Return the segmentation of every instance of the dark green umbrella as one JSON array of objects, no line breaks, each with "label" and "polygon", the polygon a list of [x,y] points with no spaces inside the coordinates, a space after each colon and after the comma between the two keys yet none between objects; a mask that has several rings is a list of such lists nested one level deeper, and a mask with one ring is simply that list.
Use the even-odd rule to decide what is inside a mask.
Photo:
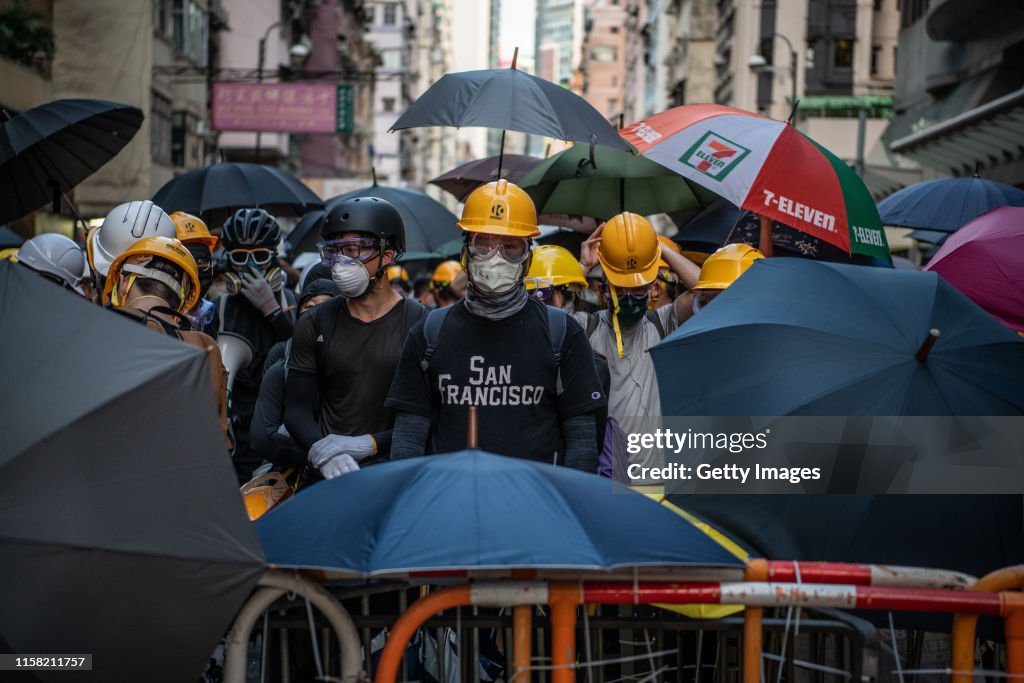
[{"label": "dark green umbrella", "polygon": [[584,144],[575,146],[547,159],[523,178],[522,186],[534,200],[538,213],[584,215],[606,220],[624,210],[643,215],[702,209],[717,199],[716,195],[648,159],[615,149]]}]

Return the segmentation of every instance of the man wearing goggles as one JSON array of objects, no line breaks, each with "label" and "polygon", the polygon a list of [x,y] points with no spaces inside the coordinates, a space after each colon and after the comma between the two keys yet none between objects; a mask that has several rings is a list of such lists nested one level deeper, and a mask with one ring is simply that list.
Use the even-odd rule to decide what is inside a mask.
[{"label": "man wearing goggles", "polygon": [[388,201],[375,197],[360,197],[342,201],[330,209],[321,228],[322,241],[318,244],[322,263],[330,268],[330,276],[341,295],[321,304],[299,320],[292,343],[286,380],[285,426],[294,440],[308,455],[309,471],[330,478],[353,471],[370,462],[387,458],[390,449],[393,415],[383,404],[408,331],[426,315],[426,309],[417,301],[403,297],[390,286],[387,270],[400,257],[405,247],[404,223],[399,212]]},{"label": "man wearing goggles", "polygon": [[[275,217],[261,208],[239,209],[224,223],[220,240],[225,252],[226,271],[223,278],[228,292],[215,300],[213,319],[208,328],[221,340],[227,335],[243,339],[252,350],[252,357],[247,366],[232,370],[230,411],[236,442],[234,462],[240,484],[248,481],[262,459],[251,447],[249,434],[266,356],[275,343],[292,337],[295,309],[295,294],[284,287],[283,273],[277,264],[276,254],[282,233]],[[199,226],[192,223],[193,235],[201,233]]]},{"label": "man wearing goggles", "polygon": [[550,309],[530,297],[525,284],[531,265],[531,239],[539,234],[534,203],[524,191],[503,179],[477,188],[467,198],[459,227],[465,232],[461,259],[469,284],[464,301],[431,312],[422,326],[408,336],[386,405],[397,411],[391,457],[398,458],[458,450],[466,445],[469,407],[476,406],[480,447],[488,451],[550,463],[558,463],[593,472],[597,469],[595,414],[605,402],[592,357],[580,327],[560,310]]}]

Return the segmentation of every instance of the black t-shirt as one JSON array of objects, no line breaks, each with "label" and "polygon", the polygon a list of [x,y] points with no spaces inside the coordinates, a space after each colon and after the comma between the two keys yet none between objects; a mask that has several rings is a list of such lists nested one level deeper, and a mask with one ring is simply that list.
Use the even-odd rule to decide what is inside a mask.
[{"label": "black t-shirt", "polygon": [[548,336],[547,316],[544,305],[531,299],[523,310],[504,320],[492,321],[471,314],[461,302],[452,307],[437,338],[427,372],[421,366],[426,344],[422,323],[410,331],[386,405],[397,410],[433,419],[428,452],[437,453],[459,450],[466,447],[468,406],[477,406],[479,444],[482,449],[496,453],[551,463],[556,452],[562,452],[560,421],[599,410],[606,402],[597,376],[591,349],[580,326],[569,317],[561,353],[562,394],[556,395],[558,367]]},{"label": "black t-shirt", "polygon": [[[383,316],[369,323],[353,318],[344,299],[339,297],[320,305],[309,314],[301,317],[296,325],[288,367],[290,371],[302,371],[316,374],[318,378],[320,406],[320,424],[324,434],[362,435],[376,433],[391,429],[394,421],[393,412],[383,406],[399,359],[404,338],[403,320],[406,300],[402,300]],[[315,314],[333,316],[335,326],[325,353],[320,352]],[[322,368],[318,363],[321,357],[325,360]]]}]

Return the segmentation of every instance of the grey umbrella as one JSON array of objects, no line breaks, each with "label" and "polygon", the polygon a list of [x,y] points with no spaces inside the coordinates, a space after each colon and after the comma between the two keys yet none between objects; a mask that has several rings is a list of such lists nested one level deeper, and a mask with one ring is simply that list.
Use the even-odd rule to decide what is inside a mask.
[{"label": "grey umbrella", "polygon": [[[0,648],[19,653],[92,654],[95,680],[195,681],[217,642],[252,589],[263,567],[262,553],[245,513],[217,420],[204,353],[120,315],[95,306],[17,264],[2,262],[0,266],[0,313],[5,325],[0,339],[0,369],[7,389],[0,398],[0,501]],[[41,680],[63,680],[60,673],[37,674]]]}]

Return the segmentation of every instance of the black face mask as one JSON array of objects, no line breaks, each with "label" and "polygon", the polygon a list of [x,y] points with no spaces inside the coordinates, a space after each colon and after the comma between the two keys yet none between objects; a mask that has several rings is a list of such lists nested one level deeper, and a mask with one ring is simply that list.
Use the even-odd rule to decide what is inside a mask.
[{"label": "black face mask", "polygon": [[644,316],[647,310],[649,298],[649,294],[638,296],[624,294],[618,296],[618,301],[619,309],[617,315],[620,324],[628,327],[638,323]]},{"label": "black face mask", "polygon": [[213,282],[213,260],[209,248],[202,244],[194,243],[185,245],[185,246],[197,263],[205,262],[209,266],[206,268],[199,267],[198,276],[200,287],[200,295],[204,296]]}]

